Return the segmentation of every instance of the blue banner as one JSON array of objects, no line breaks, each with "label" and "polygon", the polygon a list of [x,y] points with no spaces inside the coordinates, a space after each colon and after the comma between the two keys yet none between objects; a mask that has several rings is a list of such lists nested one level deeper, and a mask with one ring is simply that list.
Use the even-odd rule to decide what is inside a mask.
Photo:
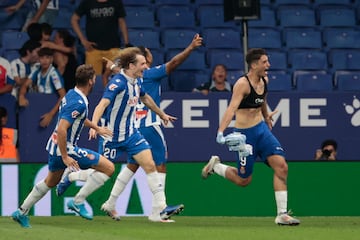
[{"label": "blue banner", "polygon": [[[338,160],[360,160],[359,140],[360,132],[360,93],[354,92],[309,93],[293,92],[273,92],[268,94],[268,107],[271,112],[277,108],[278,112],[274,117],[274,127],[272,131],[282,144],[286,152],[287,160],[312,160],[317,149],[323,140],[330,138],[335,139],[338,143]],[[225,160],[234,160],[234,153],[228,152],[226,147],[216,143],[215,139],[218,126],[221,118],[229,102],[231,95],[226,93],[213,93],[207,96],[197,93],[164,92],[162,98],[161,107],[165,112],[178,118],[175,122],[165,126],[164,130],[169,150],[169,161],[179,162],[206,161],[212,155],[219,155]],[[48,138],[54,126],[55,120],[50,127],[43,129],[38,126],[40,117],[51,108],[56,101],[56,97],[36,94],[28,94],[30,106],[19,112],[19,134],[21,162],[47,162],[47,156],[45,146]],[[85,128],[78,145],[92,149],[97,149],[97,141],[88,141],[88,132]],[[101,97],[98,92],[89,97],[91,118],[93,110]],[[226,133],[230,132],[234,122],[232,122]],[[124,161],[125,157],[119,160]]]}]

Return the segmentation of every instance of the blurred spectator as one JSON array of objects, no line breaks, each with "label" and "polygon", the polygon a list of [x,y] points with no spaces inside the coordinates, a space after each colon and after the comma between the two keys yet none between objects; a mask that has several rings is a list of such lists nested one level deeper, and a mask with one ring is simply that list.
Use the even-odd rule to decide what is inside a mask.
[{"label": "blurred spectator", "polygon": [[[42,23],[44,22],[49,24],[52,25],[58,15],[59,7],[59,0],[32,0],[32,3],[33,9],[29,11],[27,17],[23,26],[22,31],[26,31],[28,27],[31,23]],[[17,4],[10,6],[5,9],[7,12],[12,13],[19,10],[24,4],[27,0],[19,0]]]},{"label": "blurred spectator", "polygon": [[12,93],[17,99],[19,89],[25,82],[31,72],[31,71],[35,70],[36,67],[38,67],[38,52],[41,46],[42,45],[38,42],[33,40],[27,40],[19,50],[20,57],[16,59],[15,59],[10,63],[11,67],[12,74],[16,84],[14,88],[13,89]]},{"label": "blurred spectator", "polygon": [[17,131],[16,129],[8,128],[6,126],[8,119],[7,111],[5,107],[0,106],[0,162],[19,162],[19,156],[17,146]]},{"label": "blurred spectator", "polygon": [[326,139],[328,140],[323,141],[321,145],[321,149],[317,149],[315,155],[315,160],[337,160],[337,143],[335,140],[331,139]]},{"label": "blurred spectator", "polygon": [[69,31],[65,29],[59,29],[56,33],[54,39],[54,43],[59,47],[74,49],[74,51],[70,52],[65,52],[57,50],[54,54],[54,64],[64,79],[64,86],[66,91],[67,91],[75,87],[75,81],[74,77],[78,63],[75,54],[75,37],[71,35]]},{"label": "blurred spectator", "polygon": [[25,107],[29,105],[28,100],[24,97],[29,87],[32,85],[35,92],[48,94],[58,93],[58,100],[54,106],[50,111],[41,116],[40,127],[47,127],[50,123],[53,118],[58,111],[61,99],[64,97],[66,92],[64,86],[63,79],[61,75],[58,71],[53,65],[53,57],[54,51],[49,48],[41,48],[38,53],[39,57],[40,66],[35,71],[31,72],[29,77],[20,89],[19,96],[19,104],[21,107]]},{"label": "blurred spectator", "polygon": [[204,83],[197,87],[193,89],[193,92],[200,92],[204,94],[205,95],[209,94],[209,92],[232,92],[232,90],[233,86],[228,82],[227,81],[227,69],[225,65],[221,64],[217,64],[213,69],[210,81]]},{"label": "blurred spectator", "polygon": [[[128,31],[125,19],[126,15],[124,6],[121,0],[82,0],[72,16],[71,23],[74,31],[78,37],[85,50],[85,60],[86,64],[91,64],[94,68],[97,75],[102,74],[106,68],[102,58],[103,57],[113,60],[115,56],[117,56],[121,47],[121,39],[119,33],[119,28],[122,34],[122,39],[125,47],[130,46],[128,36]],[[83,33],[79,23],[82,16],[86,16],[86,23],[85,30],[86,34]]]},{"label": "blurred spectator", "polygon": [[9,62],[7,59],[0,57],[0,95],[2,94],[11,93],[12,90],[15,83],[11,71],[11,67]]}]

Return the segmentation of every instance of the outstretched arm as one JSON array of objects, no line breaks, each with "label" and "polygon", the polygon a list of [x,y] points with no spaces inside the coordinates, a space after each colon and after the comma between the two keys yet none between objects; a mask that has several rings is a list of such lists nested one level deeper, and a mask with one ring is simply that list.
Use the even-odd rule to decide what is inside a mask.
[{"label": "outstretched arm", "polygon": [[175,56],[168,62],[166,64],[166,73],[168,74],[175,70],[176,68],[188,58],[192,51],[202,45],[202,36],[201,38],[199,34],[196,34],[193,39],[189,46]]},{"label": "outstretched arm", "polygon": [[178,118],[168,115],[158,107],[150,95],[146,94],[145,95],[141,97],[141,102],[142,102],[150,109],[154,112],[163,120],[165,125],[167,125],[168,121],[170,121],[172,122],[176,120]]}]

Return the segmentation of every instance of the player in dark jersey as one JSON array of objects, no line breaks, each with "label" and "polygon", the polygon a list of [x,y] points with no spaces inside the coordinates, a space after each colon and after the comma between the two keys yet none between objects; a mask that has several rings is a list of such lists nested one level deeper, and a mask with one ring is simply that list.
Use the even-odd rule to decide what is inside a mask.
[{"label": "player in dark jersey", "polygon": [[[272,117],[276,112],[268,112],[266,103],[267,87],[267,71],[270,65],[266,51],[263,49],[250,49],[246,57],[246,61],[249,67],[248,73],[240,78],[234,85],[232,96],[230,103],[222,118],[220,125],[218,129],[216,141],[221,144],[225,143],[226,138],[223,133],[229,125],[235,114],[235,127],[233,131],[243,136],[247,144],[252,146],[252,153],[248,152],[236,151],[237,167],[229,166],[221,163],[219,156],[212,156],[207,164],[202,171],[202,177],[206,178],[211,174],[215,173],[231,181],[237,185],[244,187],[251,183],[253,167],[257,156],[274,170],[274,187],[277,210],[276,224],[285,225],[298,225],[300,221],[290,216],[287,209],[287,185],[288,167],[285,158],[285,153],[281,145],[271,131],[272,127]],[[241,148],[246,150],[245,146]]]}]

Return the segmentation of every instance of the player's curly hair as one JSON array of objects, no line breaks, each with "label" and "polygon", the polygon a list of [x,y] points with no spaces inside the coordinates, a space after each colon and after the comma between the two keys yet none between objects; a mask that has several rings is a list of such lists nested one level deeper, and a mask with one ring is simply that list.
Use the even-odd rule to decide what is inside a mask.
[{"label": "player's curly hair", "polygon": [[83,64],[79,66],[78,66],[76,70],[75,77],[76,85],[81,86],[86,86],[89,80],[89,79],[93,79],[94,75],[95,75],[95,71],[92,65],[87,64]]}]

